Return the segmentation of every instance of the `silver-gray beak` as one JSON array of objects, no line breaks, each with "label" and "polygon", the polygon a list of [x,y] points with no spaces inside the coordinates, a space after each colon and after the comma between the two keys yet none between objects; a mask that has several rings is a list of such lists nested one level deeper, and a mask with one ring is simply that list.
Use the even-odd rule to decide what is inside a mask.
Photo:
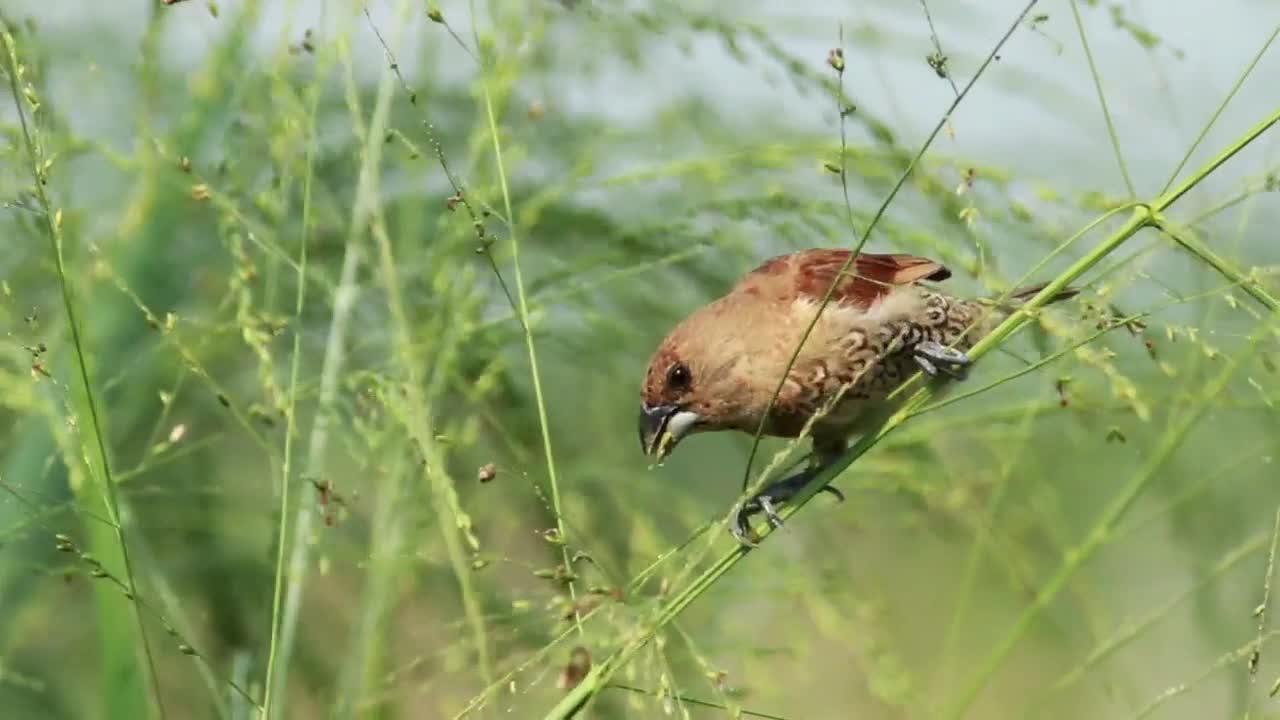
[{"label": "silver-gray beak", "polygon": [[683,437],[691,431],[701,420],[697,414],[683,409],[676,405],[664,405],[650,406],[642,403],[638,425],[639,435],[642,448],[645,455],[654,457],[656,462],[661,463]]}]

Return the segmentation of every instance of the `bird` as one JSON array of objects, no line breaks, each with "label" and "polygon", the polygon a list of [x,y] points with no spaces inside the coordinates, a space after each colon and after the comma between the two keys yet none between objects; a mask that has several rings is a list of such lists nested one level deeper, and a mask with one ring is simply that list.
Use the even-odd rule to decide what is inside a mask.
[{"label": "bird", "polygon": [[[991,298],[962,298],[942,292],[932,285],[950,278],[952,272],[937,260],[901,253],[859,253],[839,248],[812,248],[770,258],[740,278],[727,293],[692,312],[670,330],[651,355],[642,384],[638,430],[643,453],[660,464],[685,437],[703,432],[734,431],[786,438],[811,437],[813,449],[807,469],[769,485],[734,510],[728,527],[738,542],[752,547],[750,516],[761,512],[774,528],[782,524],[776,508],[797,494],[817,472],[842,454],[851,438],[867,430],[869,420],[898,400],[889,396],[919,370],[945,383],[965,379],[970,361],[967,351],[1024,302],[1042,291],[1046,283],[1014,289],[1000,303]],[[1075,288],[1063,288],[1047,299],[1051,304],[1077,295]],[[818,312],[830,288],[828,305]],[[834,487],[824,489],[843,497]]]}]

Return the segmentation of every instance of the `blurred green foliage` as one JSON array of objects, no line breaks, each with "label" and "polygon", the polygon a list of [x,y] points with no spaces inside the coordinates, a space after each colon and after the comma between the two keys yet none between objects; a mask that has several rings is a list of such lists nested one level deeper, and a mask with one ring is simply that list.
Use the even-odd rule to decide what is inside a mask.
[{"label": "blurred green foliage", "polygon": [[[5,718],[142,717],[170,717],[255,717],[274,652],[273,715],[286,717],[542,717],[575,678],[574,647],[597,661],[652,620],[654,609],[702,565],[736,494],[750,437],[698,437],[660,469],[647,469],[635,443],[635,403],[647,356],[672,323],[768,255],[813,246],[851,246],[910,163],[930,126],[968,79],[1021,3],[931,3],[932,28],[916,3],[832,5],[589,2],[373,3],[192,1],[75,9],[19,2],[0,11],[22,71],[0,105],[0,327],[0,703]],[[1100,543],[997,664],[968,717],[1273,717],[1270,586],[1280,447],[1280,320],[1155,230],[1144,230],[1088,279],[1081,301],[1053,310],[974,371],[979,388],[1075,343],[1084,343],[1041,369],[912,420],[841,476],[848,503],[818,502],[702,596],[619,673],[589,711],[592,717],[724,716],[726,706],[781,717],[934,717],[950,705],[1046,584],[1084,542]],[[956,294],[998,294],[1098,214],[1157,193],[1189,147],[1192,168],[1274,108],[1261,87],[1280,70],[1274,51],[1249,65],[1280,19],[1271,5],[1238,0],[1201,29],[1194,11],[1087,2],[1080,32],[1058,2],[1023,23],[879,221],[867,248],[927,254],[950,265]],[[1268,135],[1195,190],[1169,217],[1276,294],[1276,143]],[[1203,412],[1116,529],[1096,538],[1098,518],[1181,422]],[[125,571],[78,371],[89,368],[133,571]],[[1090,40],[1135,192],[1123,187],[1079,40]],[[48,231],[51,219],[63,237],[68,282],[84,336],[80,353],[72,342]],[[557,483],[553,492],[518,298],[524,292]],[[1048,279],[1087,251],[1097,232],[1069,245],[1032,279]],[[1199,131],[1245,68],[1253,73],[1199,145]],[[842,86],[822,58],[842,41],[848,69]],[[1114,314],[1145,318],[1085,343]],[[28,137],[50,202],[35,192]],[[851,220],[841,194],[839,167],[847,172]],[[1226,390],[1206,399],[1202,389],[1220,376]]]}]

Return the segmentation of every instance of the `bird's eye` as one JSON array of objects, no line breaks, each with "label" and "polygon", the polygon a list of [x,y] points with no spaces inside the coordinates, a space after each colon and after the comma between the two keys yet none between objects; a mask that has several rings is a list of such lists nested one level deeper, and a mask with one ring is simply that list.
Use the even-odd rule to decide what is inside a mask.
[{"label": "bird's eye", "polygon": [[682,363],[676,362],[669,370],[667,374],[667,383],[670,388],[677,390],[682,390],[687,388],[691,381],[691,374],[687,366]]}]

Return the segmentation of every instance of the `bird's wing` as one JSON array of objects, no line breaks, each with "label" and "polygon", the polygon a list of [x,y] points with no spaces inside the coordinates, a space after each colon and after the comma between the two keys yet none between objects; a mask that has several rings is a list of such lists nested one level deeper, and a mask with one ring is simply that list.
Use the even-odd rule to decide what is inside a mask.
[{"label": "bird's wing", "polygon": [[[819,302],[824,297],[852,252],[841,249],[812,249],[772,258],[746,275],[736,288],[751,294],[759,292],[795,297],[807,297]],[[905,254],[887,254],[861,253],[848,268],[832,293],[832,301],[868,307],[896,286],[906,285],[922,280],[942,281],[951,276],[950,271],[940,263],[927,258]]]}]

